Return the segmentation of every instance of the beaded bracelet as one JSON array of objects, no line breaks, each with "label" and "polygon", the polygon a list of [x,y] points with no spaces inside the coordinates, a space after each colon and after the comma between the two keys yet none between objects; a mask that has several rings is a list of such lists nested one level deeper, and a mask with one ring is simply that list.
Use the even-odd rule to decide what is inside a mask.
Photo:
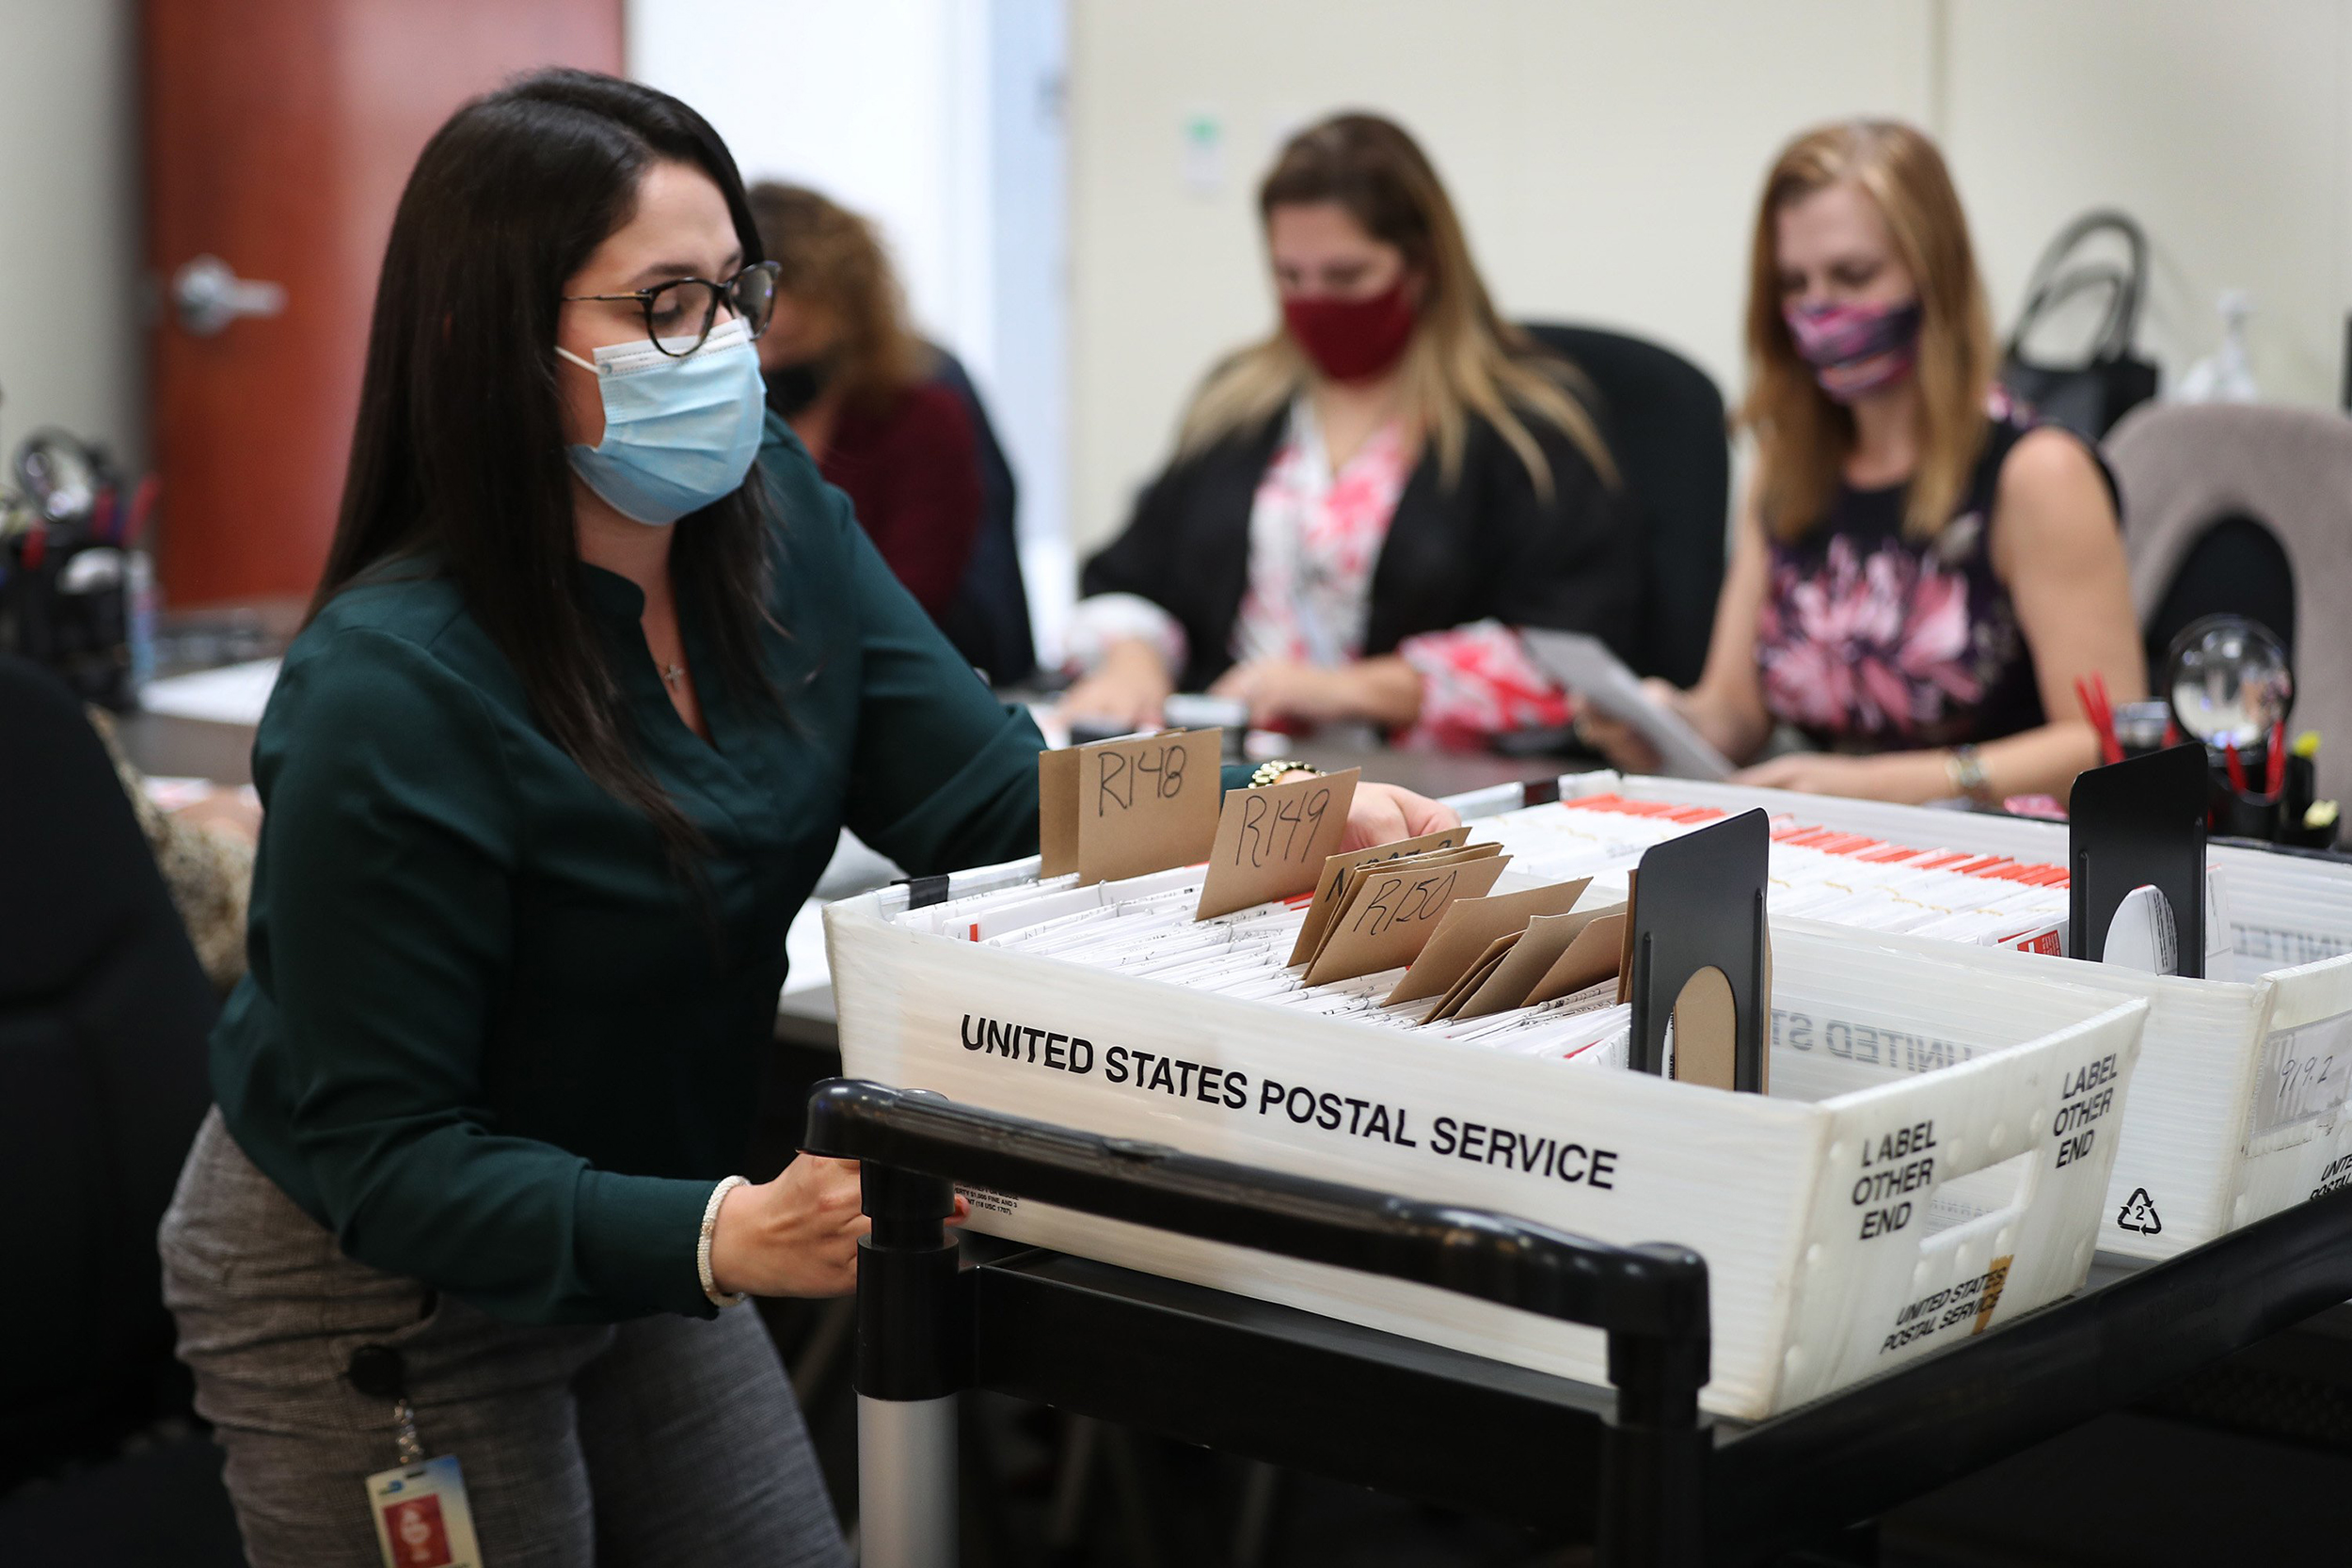
[{"label": "beaded bracelet", "polygon": [[716,1306],[723,1308],[739,1305],[746,1299],[746,1292],[723,1293],[718,1290],[712,1271],[711,1252],[715,1229],[721,1207],[728,1193],[738,1187],[747,1185],[747,1180],[739,1175],[732,1175],[718,1182],[710,1196],[701,1224],[697,1253],[697,1260],[700,1282],[707,1297]]}]

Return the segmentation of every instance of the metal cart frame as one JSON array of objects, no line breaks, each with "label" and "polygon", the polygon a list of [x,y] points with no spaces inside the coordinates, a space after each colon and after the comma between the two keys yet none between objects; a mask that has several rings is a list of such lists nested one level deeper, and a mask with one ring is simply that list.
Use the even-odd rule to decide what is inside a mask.
[{"label": "metal cart frame", "polygon": [[[1696,1399],[1709,1365],[1707,1270],[1697,1254],[1673,1245],[1610,1246],[1488,1212],[1401,1198],[982,1111],[930,1094],[836,1079],[811,1097],[807,1148],[861,1162],[872,1233],[863,1244],[857,1297],[861,1525],[867,1568],[946,1568],[956,1560],[955,1394],[983,1387],[1460,1509],[1568,1531],[1592,1541],[1599,1568],[1755,1562],[1866,1518],[2104,1414],[2352,1295],[2352,1189],[2317,1198],[1812,1404],[1752,1425],[1702,1418]],[[1603,1330],[1612,1388],[1576,1383],[1307,1313],[1035,1249],[965,1269],[948,1227],[955,1181],[1188,1235],[1433,1286]]]}]

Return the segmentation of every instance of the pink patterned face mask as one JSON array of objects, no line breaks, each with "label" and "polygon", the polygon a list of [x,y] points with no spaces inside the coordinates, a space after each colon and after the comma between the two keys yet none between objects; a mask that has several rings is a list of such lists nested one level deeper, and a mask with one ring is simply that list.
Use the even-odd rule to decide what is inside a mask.
[{"label": "pink patterned face mask", "polygon": [[1811,365],[1823,390],[1838,403],[1850,403],[1897,383],[1914,369],[1923,313],[1918,301],[1890,305],[1784,306],[1783,315],[1800,356]]}]

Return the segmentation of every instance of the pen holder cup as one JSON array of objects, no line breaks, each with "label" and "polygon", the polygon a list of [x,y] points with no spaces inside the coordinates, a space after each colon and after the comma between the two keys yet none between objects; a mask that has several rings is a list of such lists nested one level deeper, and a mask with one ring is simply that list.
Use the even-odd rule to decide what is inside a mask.
[{"label": "pen holder cup", "polygon": [[2216,767],[2209,770],[2210,794],[2209,823],[2213,834],[2268,842],[2278,839],[2282,821],[2281,804],[2286,793],[2262,794],[2233,788],[2224,768]]}]

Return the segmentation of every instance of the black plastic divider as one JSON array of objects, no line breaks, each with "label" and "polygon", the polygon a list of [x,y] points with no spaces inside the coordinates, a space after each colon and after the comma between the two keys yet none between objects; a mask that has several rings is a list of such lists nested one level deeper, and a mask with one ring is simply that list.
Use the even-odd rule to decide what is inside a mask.
[{"label": "black plastic divider", "polygon": [[1762,1092],[1769,1008],[1765,964],[1769,827],[1767,815],[1758,808],[1658,845],[1644,852],[1634,886],[1629,1066],[1654,1075],[1663,1070],[1665,1026],[1687,981],[1706,969],[1719,969],[1729,983],[1735,1009],[1735,1089],[1745,1092]]},{"label": "black plastic divider", "polygon": [[913,910],[922,909],[946,901],[950,895],[950,878],[944,873],[899,879],[908,889],[908,909]]},{"label": "black plastic divider", "polygon": [[2070,800],[2070,956],[2092,961],[2103,959],[2108,927],[2124,897],[2142,885],[2153,885],[2166,898],[2175,926],[2178,974],[2201,978],[2205,953],[2203,881],[2207,828],[2207,769],[2203,745],[2187,744],[2085,771],[2077,777]]}]

